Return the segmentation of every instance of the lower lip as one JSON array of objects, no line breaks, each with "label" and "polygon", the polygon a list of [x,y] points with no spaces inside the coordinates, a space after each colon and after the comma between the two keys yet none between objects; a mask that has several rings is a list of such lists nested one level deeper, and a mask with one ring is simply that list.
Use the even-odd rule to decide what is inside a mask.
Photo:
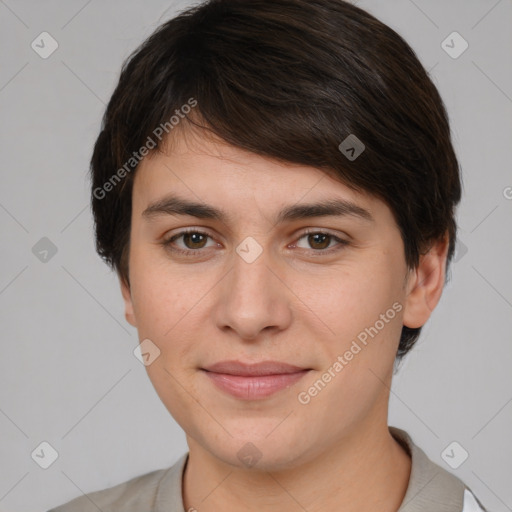
[{"label": "lower lip", "polygon": [[210,372],[202,370],[214,383],[218,388],[237,398],[248,400],[260,399],[265,398],[285,388],[288,388],[302,378],[310,370],[306,370],[294,373],[260,376],[239,376]]}]

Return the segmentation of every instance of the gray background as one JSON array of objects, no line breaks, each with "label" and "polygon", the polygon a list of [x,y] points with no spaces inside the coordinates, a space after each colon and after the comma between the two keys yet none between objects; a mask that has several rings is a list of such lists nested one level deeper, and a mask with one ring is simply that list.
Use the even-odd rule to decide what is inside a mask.
[{"label": "gray background", "polygon": [[[139,474],[170,465],[187,449],[184,434],[158,399],[142,365],[131,353],[138,342],[135,329],[126,323],[117,279],[95,253],[88,197],[87,165],[106,102],[113,90],[123,60],[162,22],[191,2],[144,1],[46,1],[0,0],[0,85],[2,180],[0,199],[0,225],[3,233],[0,296],[2,335],[0,365],[0,511],[42,512],[79,494],[110,486]],[[419,343],[396,376],[392,388],[389,424],[404,428],[434,461],[461,477],[492,512],[512,511],[512,378],[512,270],[511,210],[512,206],[512,2],[508,0],[394,0],[357,2],[400,33],[413,47],[441,92],[451,119],[454,142],[463,171],[465,195],[459,211],[460,241],[452,278]],[[446,53],[440,43],[455,30],[469,42],[469,48],[455,60]],[[470,454],[457,470],[447,466],[440,453],[455,440]],[[46,470],[37,465],[30,454],[45,440],[58,452],[58,459]],[[43,60],[30,45],[45,30],[60,44],[51,56]],[[57,253],[43,262],[31,250],[45,236],[57,247]]]}]

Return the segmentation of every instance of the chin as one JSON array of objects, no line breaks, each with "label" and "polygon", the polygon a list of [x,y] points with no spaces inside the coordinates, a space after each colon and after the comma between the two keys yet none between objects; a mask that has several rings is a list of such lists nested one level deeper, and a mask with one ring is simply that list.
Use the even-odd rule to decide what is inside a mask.
[{"label": "chin", "polygon": [[305,445],[302,435],[295,438],[288,432],[284,430],[278,434],[276,429],[273,433],[272,431],[277,426],[274,420],[273,427],[269,429],[265,421],[265,428],[258,429],[253,427],[253,436],[246,433],[239,434],[228,428],[233,437],[228,435],[224,436],[222,445],[214,444],[220,440],[216,437],[212,439],[205,439],[208,450],[213,455],[227,464],[240,468],[245,468],[252,471],[277,471],[290,469],[307,460],[307,454],[311,450]]}]

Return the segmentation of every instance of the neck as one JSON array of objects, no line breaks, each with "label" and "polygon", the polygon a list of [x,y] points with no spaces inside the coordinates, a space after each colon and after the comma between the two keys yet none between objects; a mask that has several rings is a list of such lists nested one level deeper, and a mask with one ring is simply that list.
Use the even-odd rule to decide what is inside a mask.
[{"label": "neck", "polygon": [[378,509],[382,512],[397,512],[407,490],[411,467],[411,458],[389,432],[386,420],[376,428],[375,422],[368,422],[366,428],[360,425],[327,451],[304,463],[291,469],[276,471],[258,471],[255,467],[251,469],[239,468],[221,461],[188,436],[189,456],[183,480],[183,494],[185,510],[234,512],[240,510],[277,512],[287,508],[317,512],[329,510],[342,510],[346,512],[360,512]]}]

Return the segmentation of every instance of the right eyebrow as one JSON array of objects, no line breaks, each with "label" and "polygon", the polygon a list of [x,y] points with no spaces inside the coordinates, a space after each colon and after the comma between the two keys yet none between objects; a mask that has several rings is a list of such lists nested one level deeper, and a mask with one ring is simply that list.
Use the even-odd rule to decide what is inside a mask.
[{"label": "right eyebrow", "polygon": [[217,220],[226,223],[229,219],[229,215],[224,211],[203,203],[196,202],[181,198],[174,195],[169,195],[152,203],[143,211],[142,216],[149,219],[163,215],[172,215],[191,216],[203,219],[208,219]]}]

